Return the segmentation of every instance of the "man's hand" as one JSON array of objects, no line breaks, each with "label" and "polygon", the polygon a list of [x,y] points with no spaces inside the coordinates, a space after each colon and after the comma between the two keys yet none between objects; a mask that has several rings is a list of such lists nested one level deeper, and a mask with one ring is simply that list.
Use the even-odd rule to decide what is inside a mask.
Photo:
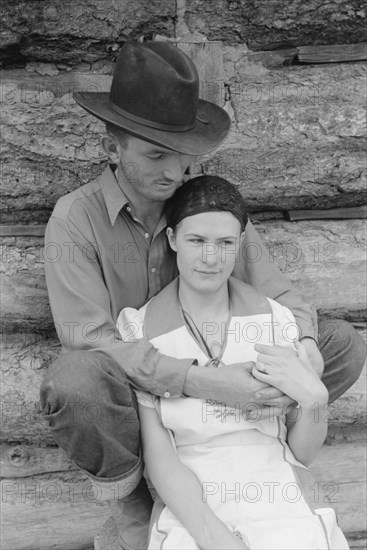
[{"label": "man's hand", "polygon": [[229,365],[220,368],[202,367],[193,366],[189,370],[184,387],[184,394],[194,398],[208,399],[225,404],[229,407],[241,409],[250,418],[260,420],[285,413],[288,405],[293,401],[279,390],[266,383],[255,379],[252,373],[255,362],[248,362]]},{"label": "man's hand", "polygon": [[328,400],[328,393],[326,388],[319,378],[313,366],[310,361],[305,347],[296,341],[296,350],[276,345],[272,346],[256,344],[255,348],[259,352],[256,365],[253,371],[254,377],[261,381],[267,381],[271,384],[287,394],[302,407],[310,407],[316,403],[322,403],[323,406]]}]

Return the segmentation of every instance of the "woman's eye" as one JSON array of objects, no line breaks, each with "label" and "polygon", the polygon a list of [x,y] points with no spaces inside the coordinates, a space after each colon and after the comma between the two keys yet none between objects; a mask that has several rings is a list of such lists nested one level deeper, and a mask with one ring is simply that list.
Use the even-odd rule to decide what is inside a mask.
[{"label": "woman's eye", "polygon": [[191,241],[189,242],[195,243],[193,244],[198,244],[203,242],[203,239],[197,238],[193,238],[189,240]]}]

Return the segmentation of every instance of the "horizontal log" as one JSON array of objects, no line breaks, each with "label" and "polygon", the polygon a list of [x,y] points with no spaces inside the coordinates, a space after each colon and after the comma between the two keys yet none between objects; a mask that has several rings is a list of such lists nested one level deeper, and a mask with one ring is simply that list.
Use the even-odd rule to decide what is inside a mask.
[{"label": "horizontal log", "polygon": [[[100,499],[98,493],[92,492],[88,481],[81,472],[75,471],[13,479],[2,479],[2,501],[3,547],[15,550],[45,550],[51,547],[62,550],[85,548],[97,533],[111,540],[112,524],[109,531],[99,531],[109,515],[108,507]],[[361,442],[357,444],[338,445],[332,447],[324,446],[314,464],[311,468],[317,480],[314,488],[316,500],[323,490],[331,501],[338,514],[340,525],[347,535],[351,533],[351,539],[363,530],[365,519],[364,511],[366,474],[365,468],[361,468],[361,464],[365,464],[365,443]],[[107,548],[99,539],[99,548]],[[77,513],[78,521],[74,521]]]},{"label": "horizontal log", "polygon": [[[18,445],[32,443],[37,446],[55,446],[55,443],[43,418],[41,409],[39,392],[42,379],[47,368],[58,356],[60,352],[60,346],[57,339],[42,338],[38,335],[22,333],[13,335],[8,334],[2,340],[2,378],[1,391],[2,413],[2,426],[0,443],[12,444],[11,456],[14,451],[14,461],[19,454]],[[29,464],[32,472],[32,464],[38,460],[31,456]],[[25,451],[19,456],[27,456]]]},{"label": "horizontal log", "polygon": [[364,439],[358,443],[330,446],[324,446],[315,461],[310,468],[317,480],[316,489],[325,490],[326,496],[330,498],[332,505],[337,513],[340,526],[346,534],[364,531],[366,524],[365,516],[366,504],[366,443]]},{"label": "horizontal log", "polygon": [[[3,341],[1,398],[2,408],[1,458],[4,469],[13,477],[18,477],[15,472],[19,472],[23,475],[31,475],[47,471],[57,471],[66,464],[65,457],[59,456],[54,449],[45,451],[40,449],[33,452],[33,447],[54,447],[55,443],[43,418],[39,398],[39,390],[43,376],[51,362],[58,356],[60,349],[57,341],[35,335],[17,334],[7,336]],[[329,408],[328,421],[332,432],[330,442],[343,440],[355,441],[360,438],[360,432],[366,426],[366,371],[365,369],[359,381]],[[340,430],[343,425],[355,429],[354,434],[343,435]],[[89,402],[85,406],[86,418],[93,418]],[[53,465],[46,468],[45,463],[50,461],[53,456]]]},{"label": "horizontal log", "polygon": [[2,501],[2,526],[1,547],[5,549],[20,550],[48,550],[52,547],[56,550],[75,550],[93,547],[94,536],[110,515],[109,507],[106,502],[99,499],[98,494],[92,491],[88,480],[79,472],[66,472],[51,476],[45,475],[14,479],[3,479],[1,483]]},{"label": "horizontal log", "polygon": [[[270,256],[296,287],[300,289],[306,301],[313,303],[320,312],[339,316],[344,312],[346,318],[362,321],[366,319],[365,310],[366,306],[365,299],[366,293],[365,268],[366,254],[364,220],[332,221],[317,221],[288,222],[276,221],[263,222],[255,226],[268,248]],[[256,261],[256,252],[254,248],[253,253],[253,261]]]},{"label": "horizontal log", "polygon": [[[15,3],[10,0],[3,0],[1,16],[4,28],[0,44],[2,56],[7,64],[34,61],[48,62],[56,68],[55,61],[59,64],[76,65],[81,62],[97,64],[114,58],[117,48],[127,39],[135,39],[144,35],[150,37],[155,33],[172,38],[176,32],[179,38],[183,37],[182,30],[206,37],[210,40],[220,40],[229,44],[246,43],[252,50],[271,50],[309,44],[330,44],[357,43],[365,40],[365,11],[360,0],[350,0],[346,7],[344,0],[334,0],[330,3],[314,0],[308,4],[293,0],[283,4],[275,0],[261,0],[255,3],[248,0],[225,2],[221,0],[212,0],[204,4],[199,0],[187,0],[179,14],[174,1],[160,0],[149,1],[117,0],[112,4],[97,0],[89,0],[82,2],[63,1],[62,8],[57,0],[50,0],[46,5],[40,0],[21,0]],[[179,15],[187,25],[179,25]]]},{"label": "horizontal log", "polygon": [[113,60],[120,45],[128,39],[134,39],[146,34],[156,32],[170,36],[174,34],[175,2],[163,0],[140,0],[136,3],[132,0],[117,0],[112,3],[101,0],[86,0],[82,2],[65,1],[61,4],[56,0],[51,0],[46,4],[41,0],[21,0],[15,3],[10,0],[4,0],[1,5],[1,16],[5,32],[2,33],[0,45],[4,61],[10,64],[36,60],[55,64],[55,60],[60,64],[78,65],[82,62],[99,64],[105,60]]},{"label": "horizontal log", "polygon": [[[226,85],[221,86],[216,72],[212,77],[204,75],[201,84],[202,96],[214,100],[221,94],[221,102],[232,108],[233,122],[231,133],[219,149],[206,157],[194,159],[193,173],[217,173],[240,185],[246,199],[249,211],[282,211],[292,209],[330,208],[358,206],[367,199],[366,182],[366,163],[363,139],[366,131],[365,114],[365,77],[362,65],[352,64],[321,67],[295,66],[276,71],[269,71],[256,61],[256,56],[240,49],[224,49],[224,69]],[[93,179],[100,173],[106,160],[99,144],[104,125],[83,111],[72,99],[72,92],[78,90],[108,91],[111,80],[111,75],[86,74],[74,71],[50,77],[18,70],[2,72],[2,101],[4,108],[2,123],[4,164],[2,173],[0,209],[4,223],[45,223],[59,197]],[[48,125],[42,124],[47,117]]]},{"label": "horizontal log", "polygon": [[[365,320],[365,238],[363,220],[285,222],[280,220],[257,222],[256,227],[268,248],[269,260],[275,262],[286,275],[302,292],[306,300],[312,302],[323,316],[343,318],[356,322]],[[43,249],[43,241],[41,237],[3,237],[2,242],[1,269],[2,311],[2,330],[6,332],[22,331],[27,332],[35,331],[53,333],[53,323],[49,307],[47,290],[44,277],[44,261],[53,261],[55,252],[54,245],[51,251]],[[248,261],[257,261],[259,252],[256,246],[246,252]]]},{"label": "horizontal log", "polygon": [[367,201],[365,142],[366,125],[364,94],[365,84],[364,68],[359,64],[316,66],[294,66],[278,71],[268,71],[245,51],[224,48],[224,67],[228,85],[233,123],[231,132],[220,148],[203,159],[197,159],[193,171],[217,174],[239,185],[246,200],[249,211],[283,211],[297,209],[324,209],[359,206]]},{"label": "horizontal log", "polygon": [[262,0],[255,2],[248,0],[230,1],[225,3],[220,0],[212,0],[203,6],[201,0],[186,0],[186,14],[185,19],[191,32],[198,31],[206,35],[209,40],[221,40],[228,43],[245,43],[253,50],[273,50],[279,48],[312,44],[333,44],[356,43],[365,41],[365,23],[366,13],[360,0],[353,0],[346,5],[342,0],[334,0],[328,4],[320,0],[312,0],[306,3],[295,0],[287,2],[280,2],[276,0]]},{"label": "horizontal log", "polygon": [[78,470],[76,466],[68,460],[64,452],[59,447],[39,447],[35,445],[12,445],[8,443],[0,443],[0,456],[1,476],[5,478],[10,478],[14,479],[21,478],[48,473],[64,472],[74,470]]}]

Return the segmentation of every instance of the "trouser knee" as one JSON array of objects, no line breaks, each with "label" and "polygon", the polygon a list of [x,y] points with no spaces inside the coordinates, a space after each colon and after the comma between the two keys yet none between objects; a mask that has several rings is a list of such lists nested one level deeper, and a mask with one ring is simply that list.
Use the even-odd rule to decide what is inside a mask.
[{"label": "trouser knee", "polygon": [[49,368],[43,380],[41,387],[41,403],[44,413],[50,414],[66,405],[83,404],[86,408],[95,406],[104,401],[109,380],[112,381],[117,378],[120,385],[119,400],[121,404],[131,405],[135,403],[134,396],[125,374],[114,361],[102,353],[86,351],[73,351],[60,356]]},{"label": "trouser knee", "polygon": [[49,369],[41,386],[41,403],[45,417],[49,424],[54,439],[66,452],[70,459],[80,466],[95,475],[110,477],[122,474],[134,467],[139,459],[140,450],[139,431],[136,398],[123,371],[113,360],[103,353],[86,351],[76,351],[62,355]]},{"label": "trouser knee", "polygon": [[319,322],[319,346],[325,363],[325,367],[323,379],[328,387],[332,400],[336,399],[358,380],[362,370],[366,357],[366,347],[361,337],[351,324],[342,320],[323,320]]}]

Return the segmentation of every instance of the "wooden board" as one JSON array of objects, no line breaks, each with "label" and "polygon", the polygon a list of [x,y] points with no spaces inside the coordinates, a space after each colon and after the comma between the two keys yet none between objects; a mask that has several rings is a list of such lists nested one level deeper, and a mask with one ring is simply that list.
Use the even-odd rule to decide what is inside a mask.
[{"label": "wooden board", "polygon": [[335,219],[367,219],[367,205],[362,206],[358,206],[346,208],[338,208],[325,210],[321,209],[305,210],[291,210],[285,212],[285,218],[291,221],[306,220]]},{"label": "wooden board", "polygon": [[[32,342],[31,337],[16,335],[8,335],[3,345],[2,366],[1,400],[2,404],[2,428],[1,441],[4,445],[1,449],[2,464],[9,476],[30,475],[47,471],[57,471],[66,461],[53,448],[50,455],[37,447],[54,447],[54,442],[42,415],[39,400],[39,390],[43,376],[49,365],[58,355],[60,348],[57,341],[38,337],[37,341]],[[360,378],[352,388],[329,408],[329,425],[347,425],[362,428],[366,425],[366,370],[364,370]],[[47,465],[52,457],[53,465]],[[18,475],[13,472],[19,471]],[[336,433],[334,439],[338,437]]]},{"label": "wooden board", "polygon": [[198,43],[193,43],[181,41],[176,45],[192,59],[198,71],[200,82],[200,88],[199,93],[201,98],[207,101],[213,102],[222,107],[224,104],[223,90],[224,86],[224,71],[223,64],[222,43],[219,41],[209,41]]},{"label": "wooden board", "polygon": [[356,44],[336,44],[323,46],[323,45],[302,46],[297,48],[298,50],[298,59],[300,62],[315,63],[346,62],[367,60],[367,44],[364,42]]}]

